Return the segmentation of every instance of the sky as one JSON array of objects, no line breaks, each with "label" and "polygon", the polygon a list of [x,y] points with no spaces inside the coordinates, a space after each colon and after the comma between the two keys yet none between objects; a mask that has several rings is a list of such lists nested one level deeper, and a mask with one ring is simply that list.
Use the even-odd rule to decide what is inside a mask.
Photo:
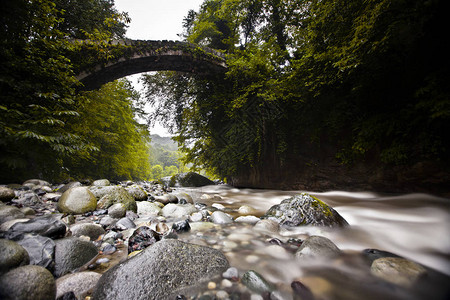
[{"label": "sky", "polygon": [[[203,0],[115,0],[115,5],[118,11],[123,11],[128,12],[131,22],[128,27],[126,37],[131,39],[150,40],[180,40],[178,36],[182,31],[182,23],[183,19],[191,8],[198,11]],[[149,131],[153,134],[158,134],[162,136],[169,136],[169,132],[158,123]],[[134,75],[127,78],[133,82],[136,89],[140,91],[143,87],[137,82],[140,75]],[[151,106],[147,109],[151,110]]]}]

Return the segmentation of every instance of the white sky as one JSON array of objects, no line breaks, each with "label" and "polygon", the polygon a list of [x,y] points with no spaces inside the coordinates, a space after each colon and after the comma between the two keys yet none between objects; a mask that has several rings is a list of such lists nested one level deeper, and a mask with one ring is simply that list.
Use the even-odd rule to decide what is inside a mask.
[{"label": "white sky", "polygon": [[[191,8],[198,11],[203,0],[115,0],[115,5],[118,11],[127,11],[131,19],[126,36],[131,39],[150,40],[179,40],[178,36],[182,31],[182,23],[183,19]],[[170,135],[165,128],[158,124],[150,129],[151,133],[166,136]],[[140,75],[134,75],[127,78],[133,82],[136,90],[142,90],[142,85],[136,83]]]}]

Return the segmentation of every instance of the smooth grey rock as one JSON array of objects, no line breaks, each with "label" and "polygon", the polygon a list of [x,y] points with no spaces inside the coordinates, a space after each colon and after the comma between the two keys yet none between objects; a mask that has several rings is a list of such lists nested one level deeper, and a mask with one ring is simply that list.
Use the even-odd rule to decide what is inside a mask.
[{"label": "smooth grey rock", "polygon": [[118,220],[115,220],[117,219],[112,218],[109,216],[105,216],[99,221],[100,225],[106,227],[111,225]]},{"label": "smooth grey rock", "polygon": [[41,300],[54,300],[56,295],[56,285],[52,274],[46,269],[40,266],[28,265],[26,266],[22,266],[12,270],[4,274],[0,277],[0,299]]},{"label": "smooth grey rock", "polygon": [[114,204],[108,208],[108,215],[112,217],[113,218],[123,218],[126,214],[127,208],[126,210],[125,204],[121,203],[116,203]]},{"label": "smooth grey rock", "polygon": [[261,219],[255,224],[254,229],[260,231],[264,231],[272,233],[277,233],[279,230],[279,223],[273,220],[265,219]]},{"label": "smooth grey rock", "polygon": [[180,193],[174,193],[173,195],[177,197],[179,201],[182,201],[183,199],[187,202],[186,203],[194,204],[194,202],[192,198],[189,194],[182,192],[178,192]]},{"label": "smooth grey rock", "polygon": [[23,265],[27,265],[30,261],[28,253],[22,246],[15,242],[5,239],[0,239],[0,274],[4,273],[12,269]]},{"label": "smooth grey rock", "polygon": [[241,279],[242,284],[243,284],[252,291],[253,291],[259,294],[268,293],[269,293],[274,290],[274,286],[268,282],[258,273],[252,270],[250,270],[245,273],[244,274]]},{"label": "smooth grey rock", "polygon": [[51,239],[47,237],[36,235],[26,234],[22,239],[17,242],[19,244],[27,251],[30,258],[30,264],[34,265],[38,265],[45,268],[51,269],[53,266],[53,262],[55,250],[55,242]]},{"label": "smooth grey rock", "polygon": [[110,185],[110,181],[107,179],[98,179],[100,180],[95,180],[92,184],[92,186],[108,186]]},{"label": "smooth grey rock", "polygon": [[90,186],[89,189],[94,195],[97,199],[99,199],[108,194],[109,193],[110,193],[121,188],[120,186]]},{"label": "smooth grey rock", "polygon": [[125,217],[116,222],[115,226],[117,229],[124,230],[135,228],[136,228],[136,224],[129,218]]},{"label": "smooth grey rock", "polygon": [[16,219],[10,220],[5,222],[0,225],[0,231],[5,232],[9,230],[14,224],[19,223],[27,222],[31,219],[25,218],[21,219]]},{"label": "smooth grey rock", "polygon": [[235,219],[235,222],[242,223],[255,224],[260,221],[260,218],[259,218],[255,216],[250,215],[246,216],[241,216]]},{"label": "smooth grey rock", "polygon": [[157,204],[149,202],[143,201],[138,201],[137,203],[136,201],[137,207],[137,214],[140,216],[147,216],[151,215],[152,216],[156,216],[160,214],[161,213],[161,209]]},{"label": "smooth grey rock", "polygon": [[70,227],[70,231],[71,231],[73,236],[78,236],[76,237],[84,236],[88,236],[91,240],[95,240],[101,235],[105,233],[105,231],[102,226],[96,224],[86,223],[78,223],[80,224],[75,224]]},{"label": "smooth grey rock", "polygon": [[24,213],[19,209],[17,207],[6,205],[2,205],[4,206],[0,206],[0,224],[5,223],[3,222],[9,221],[15,219],[21,219],[25,217]]},{"label": "smooth grey rock", "polygon": [[148,196],[147,192],[144,191],[140,186],[136,185],[134,185],[126,187],[127,192],[134,197],[135,201],[143,201],[147,200]]},{"label": "smooth grey rock", "polygon": [[0,187],[0,202],[7,202],[11,200],[15,197],[15,192],[11,188],[5,187]]},{"label": "smooth grey rock", "polygon": [[97,206],[97,200],[93,194],[85,187],[74,187],[76,188],[71,188],[65,192],[61,197],[58,202],[58,210],[63,213],[76,214],[81,214],[95,210]]},{"label": "smooth grey rock", "polygon": [[225,224],[232,223],[233,221],[233,219],[227,214],[221,211],[216,211],[211,214],[211,221],[216,224]]},{"label": "smooth grey rock", "polygon": [[329,239],[321,236],[311,236],[305,240],[295,254],[296,259],[300,260],[312,258],[331,258],[339,255],[340,251],[338,247]]},{"label": "smooth grey rock", "polygon": [[176,295],[181,294],[188,296],[195,292],[195,288],[202,286],[207,282],[219,277],[229,266],[227,259],[220,251],[207,247],[184,243],[178,240],[168,239],[157,242],[140,253],[108,270],[100,279],[93,292],[93,299],[97,300],[104,299],[113,300],[126,299],[130,300],[147,299],[175,299]]},{"label": "smooth grey rock", "polygon": [[420,277],[424,277],[427,273],[426,269],[420,265],[404,258],[398,257],[385,257],[374,260],[370,270],[373,275],[386,281],[408,288],[412,287],[417,281]]},{"label": "smooth grey rock", "polygon": [[239,278],[239,274],[238,269],[234,267],[230,267],[222,274],[222,278],[223,277],[227,279]]},{"label": "smooth grey rock", "polygon": [[26,222],[16,223],[5,233],[5,237],[15,240],[20,239],[21,235],[29,233],[48,237],[53,239],[63,237],[66,232],[66,227],[64,223],[60,220],[61,215],[52,215],[48,215],[40,216],[30,220]]},{"label": "smooth grey rock", "polygon": [[82,272],[71,274],[66,275],[57,279],[56,282],[56,298],[58,298],[69,292],[73,292],[77,299],[84,299],[87,294],[94,288],[101,276],[101,274],[95,272],[85,271],[87,272]]},{"label": "smooth grey rock", "polygon": [[66,238],[55,241],[56,245],[55,250],[55,275],[59,277],[77,269],[87,263],[91,260],[98,254],[98,250],[94,244],[90,242],[84,241],[76,237],[69,237],[71,238]]},{"label": "smooth grey rock", "polygon": [[25,206],[33,206],[39,203],[40,202],[39,198],[37,194],[31,191],[23,191],[18,194],[17,198],[13,200],[14,203],[19,204]]},{"label": "smooth grey rock", "polygon": [[37,186],[39,185],[42,186],[48,186],[52,185],[48,182],[40,179],[28,179],[30,180],[26,180],[23,184],[23,185],[30,184]]},{"label": "smooth grey rock", "polygon": [[178,198],[175,195],[171,194],[166,194],[164,195],[155,197],[155,201],[157,201],[165,205],[171,203],[176,203],[178,202]]},{"label": "smooth grey rock", "polygon": [[104,209],[108,208],[114,204],[119,203],[123,203],[125,206],[126,210],[131,210],[129,211],[137,212],[137,206],[133,196],[132,196],[122,187],[115,187],[115,189],[114,189],[99,199],[97,206],[98,209]]},{"label": "smooth grey rock", "polygon": [[280,204],[272,206],[262,218],[277,221],[280,225],[291,226],[311,225],[318,226],[327,226],[331,227],[348,225],[345,219],[337,212],[332,208],[320,200],[306,193],[302,193],[302,194],[283,200]]},{"label": "smooth grey rock", "polygon": [[62,194],[71,188],[80,187],[83,185],[80,182],[76,181],[73,182],[70,182],[62,186],[61,188],[57,189],[57,192]]},{"label": "smooth grey rock", "polygon": [[197,210],[194,205],[190,204],[178,204],[168,203],[162,210],[162,215],[167,218],[172,218],[177,219],[182,218],[186,218],[191,214],[197,211]]}]

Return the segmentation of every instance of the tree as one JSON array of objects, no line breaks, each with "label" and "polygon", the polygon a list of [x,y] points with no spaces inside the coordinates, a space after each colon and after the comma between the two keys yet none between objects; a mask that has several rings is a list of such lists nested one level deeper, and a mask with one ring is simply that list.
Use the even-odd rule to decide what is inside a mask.
[{"label": "tree", "polygon": [[155,180],[160,179],[163,175],[164,170],[162,166],[160,165],[154,165],[151,169],[152,178]]}]

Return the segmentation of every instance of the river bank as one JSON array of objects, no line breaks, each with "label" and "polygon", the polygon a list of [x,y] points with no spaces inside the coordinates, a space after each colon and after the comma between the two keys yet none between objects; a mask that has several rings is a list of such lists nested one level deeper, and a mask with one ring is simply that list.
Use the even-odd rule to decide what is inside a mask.
[{"label": "river bank", "polygon": [[[261,217],[272,207],[302,191],[238,189],[227,186],[209,186],[197,188],[168,189],[160,185],[148,183],[135,184],[128,182],[118,185],[134,198],[136,210],[120,211],[121,206],[102,208],[96,207],[94,211],[71,215],[58,213],[58,206],[62,193],[56,192],[65,186],[31,184],[13,187],[14,197],[0,207],[14,207],[23,212],[2,223],[0,229],[6,234],[13,228],[11,224],[49,216],[64,223],[67,232],[53,239],[58,249],[61,240],[75,238],[85,242],[75,247],[95,248],[97,252],[80,265],[68,270],[65,276],[56,275],[55,285],[60,297],[64,282],[82,281],[84,289],[91,282],[89,289],[74,293],[80,300],[94,292],[93,299],[102,299],[97,282],[104,286],[111,283],[110,289],[115,289],[113,277],[129,276],[127,280],[118,284],[124,285],[140,281],[143,275],[148,276],[148,267],[126,271],[126,266],[151,252],[152,246],[145,248],[140,254],[133,252],[152,239],[150,231],[135,235],[145,227],[157,233],[154,238],[162,250],[154,255],[168,260],[163,260],[168,272],[184,274],[183,270],[191,270],[194,277],[188,277],[195,289],[176,296],[192,299],[362,299],[424,299],[430,296],[445,300],[450,273],[449,252],[449,200],[422,194],[398,195],[379,195],[372,193],[354,193],[344,192],[310,193],[334,208],[350,225],[345,227],[281,226]],[[415,272],[405,277],[401,271],[396,270],[405,281],[396,282],[376,275],[372,263],[378,259],[387,259],[391,265],[398,262],[396,255],[407,258],[402,262],[410,262]],[[299,259],[300,248],[312,243],[311,236],[326,238],[336,247],[335,255],[319,255],[312,259]],[[196,264],[215,270],[207,280],[198,272],[190,269],[192,253],[212,249],[217,252],[205,251],[216,257]],[[99,191],[117,189],[111,185],[87,187],[96,195],[97,206],[102,196]],[[57,250],[47,268],[55,273],[59,254]],[[186,244],[165,245],[168,236]],[[170,256],[178,259],[179,266],[170,266]],[[154,289],[145,291],[145,296],[152,300]],[[208,260],[224,262],[209,267]],[[204,247],[199,250],[189,244]],[[184,260],[183,249],[188,249]],[[14,215],[10,211],[6,218]],[[108,273],[122,276],[103,275]],[[183,277],[178,281],[189,280]]]}]

